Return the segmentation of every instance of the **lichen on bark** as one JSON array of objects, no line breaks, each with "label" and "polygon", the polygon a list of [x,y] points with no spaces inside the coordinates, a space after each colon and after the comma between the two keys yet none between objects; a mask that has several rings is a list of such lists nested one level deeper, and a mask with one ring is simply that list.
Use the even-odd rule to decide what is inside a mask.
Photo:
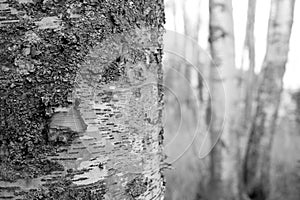
[{"label": "lichen on bark", "polygon": [[9,0],[0,2],[0,27],[1,31],[0,44],[1,119],[0,148],[1,165],[0,174],[0,198],[23,199],[131,199],[135,184],[131,184],[139,176],[147,185],[147,189],[134,194],[134,199],[161,199],[164,191],[163,182],[160,166],[163,157],[161,148],[162,76],[161,66],[162,46],[161,39],[164,21],[163,2],[159,0],[155,1],[109,1],[87,0],[83,1],[67,0],[62,1],[50,0]]}]

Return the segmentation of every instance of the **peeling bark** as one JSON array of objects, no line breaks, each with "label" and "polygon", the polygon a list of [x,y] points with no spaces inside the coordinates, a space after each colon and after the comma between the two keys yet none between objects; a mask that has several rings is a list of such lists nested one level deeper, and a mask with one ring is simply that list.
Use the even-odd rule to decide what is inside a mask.
[{"label": "peeling bark", "polygon": [[294,5],[295,1],[293,0],[272,0],[271,6],[267,42],[267,49],[261,73],[258,92],[256,100],[256,109],[253,121],[251,125],[248,143],[244,164],[244,170],[243,174],[246,187],[246,192],[251,199],[258,200],[268,199],[270,188],[270,154],[274,135],[276,127],[276,121],[278,113],[278,109],[280,102],[280,98],[283,87],[283,80],[289,47],[289,42],[293,20]]},{"label": "peeling bark", "polygon": [[85,1],[27,0],[1,0],[0,5],[1,52],[0,65],[1,96],[0,171],[0,199],[143,199],[164,199],[164,179],[162,175],[163,158],[162,147],[163,129],[161,120],[162,114],[162,38],[164,18],[163,2],[159,0],[155,1],[107,1],[89,0]]}]

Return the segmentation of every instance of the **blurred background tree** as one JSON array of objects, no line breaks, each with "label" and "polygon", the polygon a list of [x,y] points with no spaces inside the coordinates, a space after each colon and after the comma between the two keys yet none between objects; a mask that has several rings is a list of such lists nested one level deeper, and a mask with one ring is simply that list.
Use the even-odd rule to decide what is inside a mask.
[{"label": "blurred background tree", "polygon": [[256,99],[256,108],[253,120],[251,120],[251,125],[249,138],[245,157],[244,170],[244,182],[246,186],[246,192],[251,199],[260,200],[264,200],[269,198],[270,189],[270,167],[271,151],[274,135],[277,125],[277,119],[283,85],[283,78],[288,57],[289,43],[293,21],[294,6],[295,0],[272,0],[270,14],[267,41],[267,49],[260,76],[259,83],[258,81],[259,87]]},{"label": "blurred background tree", "polygon": [[[209,78],[210,104],[208,108],[209,112],[208,114],[211,119],[209,122],[210,127],[209,132],[211,145],[213,147],[209,155],[210,157],[210,161],[209,165],[210,171],[209,187],[210,191],[209,199],[214,200],[220,200],[225,197],[232,198],[236,192],[237,173],[234,172],[235,160],[233,156],[236,148],[231,148],[236,146],[234,134],[232,134],[235,127],[235,116],[237,96],[236,95],[238,91],[237,86],[237,71],[235,65],[234,33],[233,28],[232,3],[231,0],[226,0],[222,1],[216,0],[209,0],[209,36],[208,40],[210,49],[211,59]],[[224,120],[225,114],[226,116],[226,120]]]},{"label": "blurred background tree", "polygon": [[[251,199],[262,200],[266,199],[275,200],[284,198],[290,200],[299,199],[299,173],[299,155],[300,145],[299,122],[299,89],[300,84],[294,76],[298,60],[295,53],[295,35],[299,30],[299,22],[293,23],[293,17],[295,1],[284,0],[260,1],[250,0],[246,1],[230,0],[199,0],[195,1],[173,0],[166,0],[166,30],[175,31],[177,37],[170,37],[168,31],[165,38],[165,46],[168,50],[165,54],[164,62],[166,95],[165,129],[165,148],[169,161],[175,168],[166,172],[167,184],[167,190],[166,199],[178,200],[227,199],[247,200]],[[291,43],[291,51],[288,50]]]}]

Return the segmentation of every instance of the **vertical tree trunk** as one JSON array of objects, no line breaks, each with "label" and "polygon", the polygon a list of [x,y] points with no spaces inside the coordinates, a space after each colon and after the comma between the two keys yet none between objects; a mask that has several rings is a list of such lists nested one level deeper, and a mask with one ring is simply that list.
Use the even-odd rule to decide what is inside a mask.
[{"label": "vertical tree trunk", "polygon": [[172,11],[174,22],[173,20],[174,26],[174,30],[176,33],[177,29],[177,20],[176,22],[177,10],[176,12],[177,7],[176,0],[172,0],[172,6],[171,4],[172,10]]},{"label": "vertical tree trunk", "polygon": [[[184,74],[183,74],[186,79],[189,83],[189,87],[185,89],[187,90],[189,95],[186,98],[186,105],[195,111],[197,110],[193,109],[192,98],[194,91],[193,92],[192,77],[192,73],[199,69],[199,56],[201,52],[199,52],[199,49],[197,45],[198,43],[198,39],[199,31],[201,23],[200,14],[198,10],[201,10],[197,8],[197,12],[192,14],[188,12],[187,4],[191,4],[191,3],[195,4],[195,7],[200,8],[201,1],[196,1],[196,5],[193,1],[186,1],[182,2],[183,13],[184,33],[185,37],[190,37],[193,41],[195,44],[191,45],[190,40],[184,40],[184,55],[186,60],[183,66],[184,68],[183,70]],[[197,115],[195,115],[195,118],[197,118]],[[195,67],[194,69],[192,68]],[[199,75],[198,73],[197,76]]]},{"label": "vertical tree trunk", "polygon": [[0,0],[0,89],[1,93],[0,102],[0,140],[0,199],[59,199],[63,200],[120,199],[163,199],[164,191],[164,182],[161,170],[163,161],[162,144],[163,129],[161,120],[162,112],[162,38],[164,18],[163,0],[127,1],[101,1],[95,0],[79,1],[69,0],[63,1],[47,0]]},{"label": "vertical tree trunk", "polygon": [[298,89],[297,91],[293,93],[293,98],[295,102],[296,106],[295,110],[296,108],[295,115],[296,115],[295,118],[297,124],[297,128],[298,126],[300,130],[300,90]]},{"label": "vertical tree trunk", "polygon": [[210,154],[210,169],[211,199],[216,200],[223,199],[227,196],[235,196],[237,186],[234,166],[233,159],[235,147],[234,137],[231,133],[234,128],[234,116],[236,96],[235,95],[237,90],[235,60],[233,27],[232,8],[231,0],[210,0],[209,8],[210,10],[210,17],[209,28],[210,38],[209,38],[212,61],[210,69],[210,83],[211,103],[208,112],[210,115],[207,119],[211,118],[210,125],[210,134],[212,144],[216,143]]},{"label": "vertical tree trunk", "polygon": [[260,83],[256,103],[256,110],[250,131],[250,135],[246,152],[244,164],[244,182],[246,186],[247,193],[250,198],[256,200],[263,200],[268,198],[270,189],[270,153],[275,130],[279,104],[283,85],[282,81],[285,70],[289,47],[289,42],[293,20],[294,0],[272,0],[271,6],[267,42],[267,48],[260,79]]},{"label": "vertical tree trunk", "polygon": [[[241,108],[241,114],[236,117],[240,117],[240,124],[239,128],[236,133],[237,133],[237,139],[238,147],[237,154],[238,166],[237,164],[239,175],[239,189],[240,199],[244,199],[243,176],[243,159],[245,152],[246,141],[249,133],[249,128],[253,112],[252,110],[253,106],[253,100],[256,89],[255,78],[255,43],[254,30],[255,20],[256,4],[256,0],[248,0],[247,23],[246,28],[246,32],[243,51],[247,53],[242,57],[242,63],[241,67],[243,68],[245,55],[249,61],[248,69],[245,74],[243,69],[242,71],[241,69],[243,81],[240,86],[241,90],[245,91],[245,95],[244,98],[240,99],[241,103],[243,104],[243,108]],[[244,91],[240,95],[244,96]]]},{"label": "vertical tree trunk", "polygon": [[[201,1],[198,1],[197,4],[193,5],[198,8],[196,13],[190,14],[188,9],[187,6],[188,3],[191,4],[190,2],[186,1],[182,3],[183,13],[184,33],[185,36],[188,37],[192,38],[197,44],[198,42],[199,32],[201,23],[200,14],[199,12],[200,8]],[[198,60],[199,53],[195,47],[186,43],[185,46],[185,56],[186,58],[197,59],[197,60],[193,61],[189,61],[196,64]],[[188,68],[187,66],[185,70],[188,77],[186,78],[190,79],[189,75],[190,73]]]},{"label": "vertical tree trunk", "polygon": [[[256,0],[248,0],[248,4],[247,23],[246,30],[245,45],[244,49],[247,51],[249,62],[249,66],[247,75],[246,80],[246,86],[245,105],[245,122],[248,122],[251,118],[253,97],[254,87],[255,67],[255,39],[254,34],[255,16],[256,4]],[[246,128],[247,130],[247,125]]]}]

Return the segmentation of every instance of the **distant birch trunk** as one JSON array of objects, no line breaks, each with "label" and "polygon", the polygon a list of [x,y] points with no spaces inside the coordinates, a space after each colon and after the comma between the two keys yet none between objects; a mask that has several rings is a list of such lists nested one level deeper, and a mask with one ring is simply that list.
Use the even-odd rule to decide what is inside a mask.
[{"label": "distant birch trunk", "polygon": [[[197,1],[187,0],[183,2],[182,1],[183,17],[184,29],[184,33],[185,37],[191,38],[193,40],[187,39],[185,40],[184,49],[184,55],[186,60],[184,64],[183,74],[186,79],[189,83],[189,87],[186,88],[188,95],[186,100],[186,104],[189,108],[193,110],[194,114],[194,118],[197,119],[198,117],[197,115],[198,113],[196,109],[194,109],[196,105],[193,100],[194,94],[197,94],[203,91],[199,91],[195,82],[198,84],[193,78],[202,79],[201,74],[198,72],[202,71],[200,64],[201,51],[198,43],[199,39],[199,33],[201,22],[200,14],[200,10],[201,0]],[[188,9],[188,4],[192,4],[196,8],[196,12],[191,13]],[[191,40],[194,44],[192,46],[190,43]],[[202,90],[201,85],[199,88]]]},{"label": "distant birch trunk", "polygon": [[[256,0],[248,0],[248,4],[247,23],[246,30],[245,45],[244,50],[248,51],[247,52],[248,57],[249,61],[249,64],[247,72],[245,79],[246,85],[245,106],[245,110],[244,112],[245,116],[245,120],[246,124],[251,118],[252,114],[252,105],[254,89],[255,68],[255,41],[254,32],[255,18],[256,4]],[[245,126],[247,131],[247,126]]]},{"label": "distant birch trunk", "polygon": [[232,11],[232,5],[231,0],[210,0],[209,8],[210,12],[209,30],[210,36],[209,40],[210,44],[210,49],[213,62],[211,63],[210,72],[210,79],[209,86],[211,97],[211,103],[208,112],[208,122],[211,117],[210,126],[210,134],[212,144],[216,143],[210,154],[210,185],[211,189],[210,194],[212,200],[226,199],[226,196],[230,197],[236,195],[237,191],[237,175],[234,161],[234,157],[236,146],[234,136],[232,133],[235,126],[234,118],[236,97],[237,88],[236,76],[234,44],[233,22]]},{"label": "distant birch trunk", "polygon": [[272,0],[271,6],[267,42],[267,48],[265,58],[263,63],[256,103],[256,109],[250,130],[250,134],[244,164],[244,183],[246,186],[246,191],[251,200],[263,200],[268,199],[270,188],[270,165],[271,149],[276,126],[276,122],[280,100],[280,96],[283,88],[283,77],[287,60],[289,48],[289,43],[293,19],[294,6],[295,0]]},{"label": "distant birch trunk", "polygon": [[[200,15],[200,11],[199,13],[201,1],[197,1],[196,5],[194,6],[198,8],[196,13],[193,13],[193,15],[190,14],[186,4],[192,1],[184,1],[182,6],[183,10],[183,14],[184,32],[184,36],[192,38],[197,44],[198,42],[198,38],[201,22]],[[199,50],[193,46],[189,45],[187,41],[185,44],[185,58],[190,58],[189,60],[189,62],[193,63],[197,63],[199,55],[200,52],[196,51]],[[188,80],[192,79],[191,78],[191,70],[187,65],[185,68],[185,75]],[[192,62],[190,59],[194,59]]]},{"label": "distant birch trunk", "polygon": [[163,165],[162,140],[163,129],[161,120],[162,114],[162,38],[164,18],[163,0],[129,1],[107,1],[89,0],[85,1],[25,0],[0,0],[0,89],[1,93],[0,100],[0,161],[0,199],[18,199],[33,200],[42,199],[73,200],[88,200],[105,199],[109,200],[132,199],[152,200],[164,199],[164,181],[161,170]]},{"label": "distant birch trunk", "polygon": [[256,4],[256,0],[248,0],[247,23],[246,28],[246,32],[243,52],[244,50],[241,66],[243,70],[245,64],[244,60],[248,58],[248,63],[249,63],[247,71],[241,70],[242,82],[240,85],[240,90],[243,91],[239,95],[243,97],[240,100],[242,105],[243,105],[241,109],[240,114],[236,116],[239,120],[239,127],[236,133],[237,140],[238,146],[237,155],[238,165],[237,165],[239,176],[239,189],[240,199],[242,200],[244,195],[243,182],[243,159],[245,152],[246,143],[249,132],[249,126],[251,125],[251,121],[253,112],[253,102],[255,91],[257,90],[255,78],[255,41],[254,32],[255,20]]}]

